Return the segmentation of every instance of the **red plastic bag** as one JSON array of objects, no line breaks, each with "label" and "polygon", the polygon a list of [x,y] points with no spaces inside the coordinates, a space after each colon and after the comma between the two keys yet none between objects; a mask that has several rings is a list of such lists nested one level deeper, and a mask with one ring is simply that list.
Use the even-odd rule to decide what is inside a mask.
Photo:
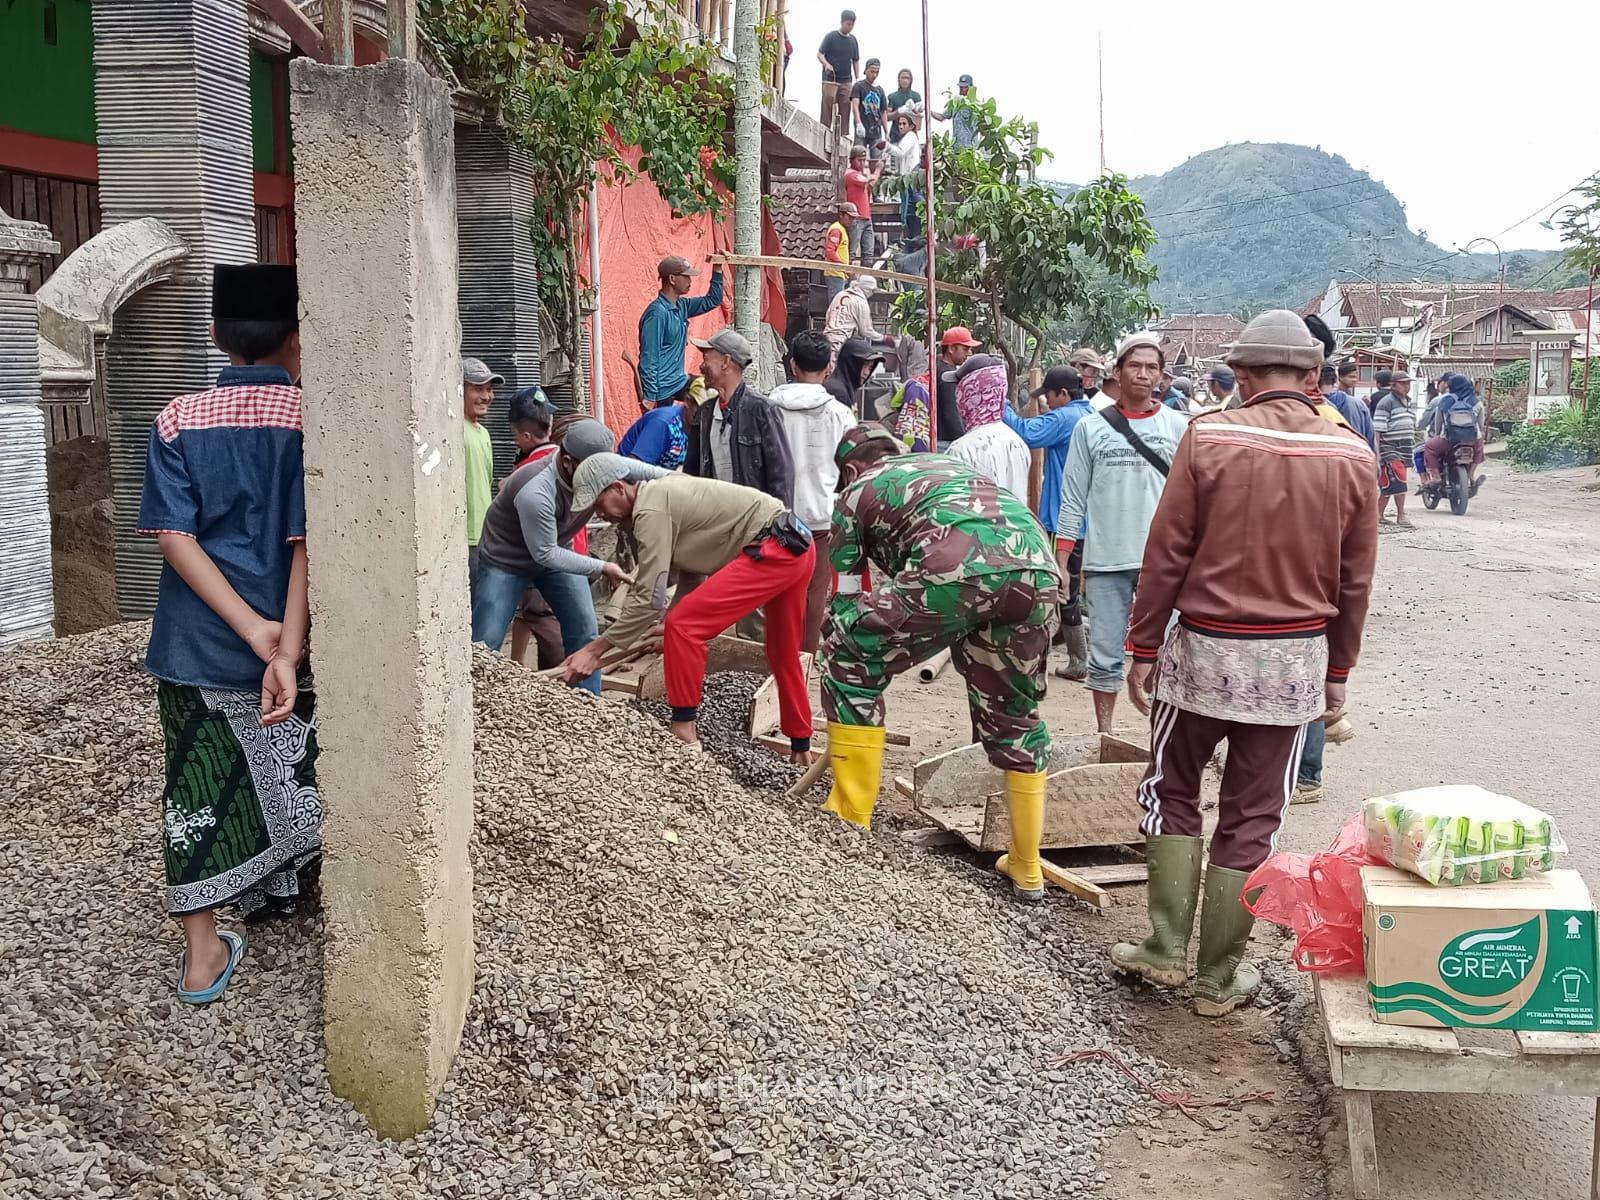
[{"label": "red plastic bag", "polygon": [[1249,875],[1243,893],[1243,904],[1256,916],[1292,930],[1297,936],[1292,959],[1299,970],[1332,974],[1364,974],[1363,903],[1360,867],[1381,864],[1366,851],[1363,818],[1358,814],[1346,823],[1328,849],[1313,855],[1276,853]]}]

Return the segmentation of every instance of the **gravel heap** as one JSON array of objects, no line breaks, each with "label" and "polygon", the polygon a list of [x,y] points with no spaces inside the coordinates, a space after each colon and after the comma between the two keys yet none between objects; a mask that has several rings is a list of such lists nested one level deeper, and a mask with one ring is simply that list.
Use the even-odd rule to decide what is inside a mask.
[{"label": "gravel heap", "polygon": [[[785,793],[803,772],[767,749],[752,742],[748,725],[751,702],[766,677],[748,672],[724,672],[708,675],[696,722],[698,735],[706,753],[725,768],[736,782],[746,787]],[[664,701],[633,701],[635,706],[665,726],[671,719],[671,706]],[[820,732],[826,721],[818,706],[814,714],[814,727]],[[818,795],[825,799],[827,790],[820,782]]]},{"label": "gravel heap", "polygon": [[1173,1076],[1121,1044],[1094,930],[1084,934],[1062,902],[1026,910],[1009,902],[992,872],[941,865],[897,842],[739,788],[719,765],[631,707],[554,686],[501,659],[475,659],[477,822],[473,845],[478,933],[476,990],[455,1070],[430,1130],[407,1144],[381,1143],[327,1086],[322,1047],[320,924],[316,917],[252,927],[250,950],[225,1000],[201,1011],[178,1004],[172,990],[179,940],[158,905],[160,748],[152,686],[139,667],[147,627],[124,625],[0,657],[0,1111],[0,1197],[283,1197],[1051,1197],[1099,1191],[1099,1151],[1119,1123],[1147,1123],[1149,1110],[1110,1069],[1091,1064],[1045,1074],[1041,1061],[1079,1046],[1115,1049],[1155,1080]]}]

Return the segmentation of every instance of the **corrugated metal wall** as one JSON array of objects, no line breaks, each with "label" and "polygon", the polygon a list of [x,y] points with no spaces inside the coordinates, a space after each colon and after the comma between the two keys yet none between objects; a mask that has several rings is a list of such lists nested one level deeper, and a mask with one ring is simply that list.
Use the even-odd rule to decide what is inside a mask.
[{"label": "corrugated metal wall", "polygon": [[530,227],[533,214],[533,191],[526,152],[510,143],[492,127],[457,125],[455,135],[460,272],[459,291],[463,354],[482,358],[507,381],[498,391],[486,422],[494,443],[497,478],[509,473],[516,452],[507,420],[507,403],[514,391],[541,383],[541,360],[538,285]]},{"label": "corrugated metal wall", "polygon": [[118,312],[105,357],[114,500],[117,517],[118,604],[124,618],[146,617],[154,607],[162,560],[153,540],[134,534],[150,421],[173,396],[208,388],[225,361],[208,341],[210,271],[213,264],[252,262],[256,255],[248,78],[248,28],[245,6],[229,0],[97,0],[93,8],[101,204],[106,225],[146,216],[158,217],[188,241],[194,252],[181,277],[143,290]]},{"label": "corrugated metal wall", "polygon": [[46,477],[45,422],[39,406],[38,307],[32,293],[0,289],[0,646],[51,636],[54,617],[51,554],[51,530]]}]

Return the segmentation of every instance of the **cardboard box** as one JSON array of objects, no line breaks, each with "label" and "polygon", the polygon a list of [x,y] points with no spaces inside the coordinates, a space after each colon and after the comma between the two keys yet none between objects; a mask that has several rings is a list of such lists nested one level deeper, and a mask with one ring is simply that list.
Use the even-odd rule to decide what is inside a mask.
[{"label": "cardboard box", "polygon": [[1574,871],[1560,870],[1535,878],[1460,888],[1439,889],[1408,873],[1388,867],[1362,868],[1368,992],[1376,1022],[1400,1025],[1600,1032],[1600,1005],[1597,1000],[1600,958],[1595,909],[1583,879]]}]

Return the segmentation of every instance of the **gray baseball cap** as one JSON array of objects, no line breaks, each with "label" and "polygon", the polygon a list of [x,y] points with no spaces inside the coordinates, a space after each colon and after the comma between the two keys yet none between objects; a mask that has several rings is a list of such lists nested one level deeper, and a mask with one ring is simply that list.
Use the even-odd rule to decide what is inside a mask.
[{"label": "gray baseball cap", "polygon": [[576,512],[593,508],[600,493],[615,483],[630,478],[637,461],[614,453],[602,452],[590,456],[580,464],[574,476],[572,510]]},{"label": "gray baseball cap", "polygon": [[463,357],[462,362],[462,377],[464,383],[477,385],[486,384],[500,385],[504,383],[503,376],[493,372],[482,359],[474,357]]},{"label": "gray baseball cap", "polygon": [[741,366],[748,366],[753,360],[754,354],[749,342],[731,326],[726,326],[712,335],[710,339],[692,339],[692,344],[702,350],[715,350],[725,354]]},{"label": "gray baseball cap", "polygon": [[593,419],[583,419],[572,424],[565,433],[561,443],[561,452],[581,462],[597,454],[608,453],[614,449],[615,437],[611,430],[600,422]]}]

